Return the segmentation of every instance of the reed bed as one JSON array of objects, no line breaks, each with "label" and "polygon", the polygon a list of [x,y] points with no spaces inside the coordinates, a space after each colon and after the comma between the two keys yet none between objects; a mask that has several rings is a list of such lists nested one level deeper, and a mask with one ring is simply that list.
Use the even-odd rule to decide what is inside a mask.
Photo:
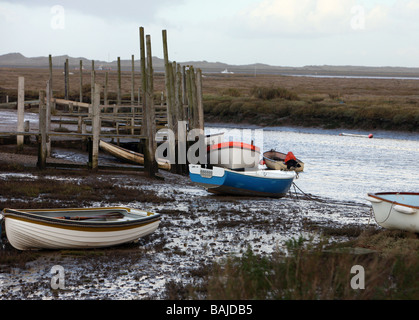
[{"label": "reed bed", "polygon": [[[415,80],[351,78],[317,78],[274,75],[226,74],[204,74],[203,85],[205,116],[205,122],[218,122],[247,123],[270,126],[288,125],[317,126],[327,128],[351,128],[419,131],[419,82]],[[17,101],[17,76],[25,76],[26,100],[38,99],[39,91],[45,89],[45,84],[49,76],[48,69],[1,68],[0,77],[0,102],[4,102],[7,94],[10,101]],[[115,70],[105,71],[96,70],[96,81],[104,84],[106,71],[108,73],[109,100],[116,100],[117,84],[117,74]],[[53,88],[55,97],[64,97],[64,79],[61,69],[53,69]],[[121,73],[122,100],[131,100],[131,72],[126,71]],[[79,74],[77,69],[70,77],[70,99],[79,100],[80,91]],[[160,103],[161,92],[165,91],[164,73],[156,73],[154,80],[156,102]],[[83,101],[90,102],[90,72],[86,71],[83,74]],[[137,73],[135,77],[135,88],[138,88],[141,76]],[[138,99],[137,89],[133,96]]]}]

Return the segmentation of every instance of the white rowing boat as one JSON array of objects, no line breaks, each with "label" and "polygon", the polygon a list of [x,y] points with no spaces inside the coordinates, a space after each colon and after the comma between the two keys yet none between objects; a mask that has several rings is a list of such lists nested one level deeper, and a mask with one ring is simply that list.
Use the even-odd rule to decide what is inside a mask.
[{"label": "white rowing boat", "polygon": [[419,193],[395,192],[385,192],[381,193],[368,193],[367,199],[371,202],[376,222],[381,226],[387,229],[395,229],[415,232],[419,232]]},{"label": "white rowing boat", "polygon": [[123,207],[109,207],[105,208],[85,208],[63,209],[4,209],[3,213],[7,238],[11,245],[18,250],[43,249],[68,249],[97,248],[113,246],[133,241],[150,234],[157,229],[161,218],[161,214]]}]

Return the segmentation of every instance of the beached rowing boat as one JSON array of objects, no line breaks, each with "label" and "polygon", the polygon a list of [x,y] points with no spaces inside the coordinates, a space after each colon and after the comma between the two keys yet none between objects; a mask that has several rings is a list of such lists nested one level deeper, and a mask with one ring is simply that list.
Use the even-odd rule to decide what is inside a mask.
[{"label": "beached rowing boat", "polygon": [[[294,157],[294,155],[290,152],[286,154],[276,151],[272,149],[272,150],[263,153],[263,159],[266,165],[269,169],[278,170],[292,171],[301,172],[304,170],[304,162]],[[287,155],[290,155],[290,160],[287,159]]]},{"label": "beached rowing boat", "polygon": [[381,226],[388,229],[393,229],[404,230],[414,232],[419,232],[419,193],[395,192],[383,192],[381,193],[368,193],[367,199],[371,202],[376,222]]},{"label": "beached rowing boat", "polygon": [[243,196],[254,196],[273,197],[277,198],[285,196],[289,190],[297,174],[293,171],[269,170],[254,170],[236,171],[220,167],[205,168],[200,165],[189,164],[189,169],[190,177],[192,181],[205,188],[210,192],[215,193],[227,194]]},{"label": "beached rowing boat", "polygon": [[[110,143],[100,140],[99,147],[104,151],[110,154],[119,159],[132,164],[137,164],[144,165],[144,155],[140,153],[135,152]],[[168,161],[159,158],[157,162],[160,169],[170,170],[171,166]]]},{"label": "beached rowing boat", "polygon": [[18,250],[41,249],[72,249],[108,247],[134,241],[155,231],[159,225],[161,218],[160,214],[124,207],[108,207],[106,208],[84,208],[62,209],[4,209],[3,213],[7,238],[11,245]]}]

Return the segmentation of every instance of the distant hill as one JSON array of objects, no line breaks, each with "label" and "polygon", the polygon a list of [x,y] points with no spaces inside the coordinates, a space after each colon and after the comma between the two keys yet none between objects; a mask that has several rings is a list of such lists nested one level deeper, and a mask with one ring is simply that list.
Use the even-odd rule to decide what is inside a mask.
[{"label": "distant hill", "polygon": [[[184,62],[177,62],[183,65],[192,65],[196,68],[200,68],[203,72],[210,73],[233,72],[235,73],[260,74],[307,75],[335,75],[358,76],[390,76],[419,77],[419,68],[391,67],[346,66],[332,66],[328,65],[318,66],[291,67],[279,66],[273,66],[259,63],[246,65],[231,65],[220,62],[196,61],[188,61]],[[28,58],[19,53],[9,53],[0,56],[0,67],[48,68],[49,64],[49,56]],[[81,57],[74,58],[66,55],[60,56],[52,56],[53,68],[63,68],[66,60],[68,58],[70,69],[79,69],[81,59],[84,70],[90,70],[92,66],[92,60]],[[117,61],[108,62],[96,60],[94,62],[96,70],[105,69],[117,70]],[[153,57],[153,67],[156,72],[164,72],[164,60],[157,57]],[[121,70],[126,71],[131,71],[131,60],[121,60]],[[135,70],[140,70],[140,60],[134,60]]]}]

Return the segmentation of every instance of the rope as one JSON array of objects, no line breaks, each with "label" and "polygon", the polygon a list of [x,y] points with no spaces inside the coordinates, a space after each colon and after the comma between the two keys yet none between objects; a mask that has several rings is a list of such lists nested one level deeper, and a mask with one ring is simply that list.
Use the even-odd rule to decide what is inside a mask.
[{"label": "rope", "polygon": [[384,219],[385,220],[379,223],[384,223],[390,218],[391,212],[393,208],[395,202],[394,200],[391,204],[387,217]]},{"label": "rope", "polygon": [[[296,182],[291,183],[293,184],[294,190],[297,188],[302,194],[311,200],[315,201],[324,202],[323,200],[313,198],[312,196],[306,193],[298,187],[295,183]],[[295,191],[296,196],[297,194],[297,192]],[[298,196],[297,197],[298,199]]]}]

